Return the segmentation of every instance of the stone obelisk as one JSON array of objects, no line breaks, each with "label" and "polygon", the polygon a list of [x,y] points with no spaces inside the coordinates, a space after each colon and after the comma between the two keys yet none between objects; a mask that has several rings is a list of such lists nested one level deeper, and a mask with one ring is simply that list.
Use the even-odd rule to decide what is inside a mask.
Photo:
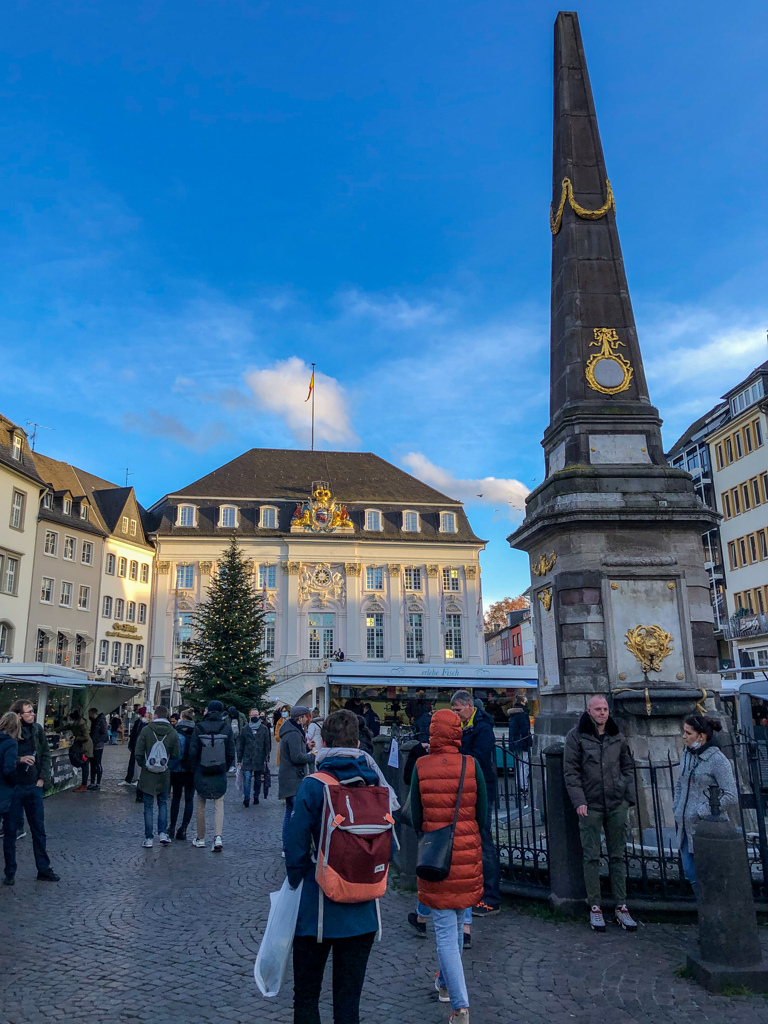
[{"label": "stone obelisk", "polygon": [[566,733],[593,693],[608,694],[639,759],[665,760],[683,715],[719,687],[709,591],[701,535],[718,517],[697,499],[689,474],[666,465],[657,411],[650,402],[617,230],[615,202],[605,164],[577,14],[561,11],[555,25],[553,187],[549,229],[552,235],[550,422],[543,437],[547,478],[527,499],[525,520],[508,541],[530,555],[541,705],[536,731],[543,746]]}]

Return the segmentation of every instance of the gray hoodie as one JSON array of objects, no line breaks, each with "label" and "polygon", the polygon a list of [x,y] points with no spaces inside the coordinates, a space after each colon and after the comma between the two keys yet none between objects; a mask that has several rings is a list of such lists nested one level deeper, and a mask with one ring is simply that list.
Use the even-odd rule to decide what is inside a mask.
[{"label": "gray hoodie", "polygon": [[710,814],[710,808],[708,788],[714,784],[718,785],[721,791],[720,801],[721,807],[737,804],[738,793],[731,764],[723,752],[711,741],[695,753],[686,748],[681,759],[679,775],[675,785],[673,809],[678,838],[681,845],[684,835],[688,840],[688,849],[693,854],[694,834],[698,822]]}]

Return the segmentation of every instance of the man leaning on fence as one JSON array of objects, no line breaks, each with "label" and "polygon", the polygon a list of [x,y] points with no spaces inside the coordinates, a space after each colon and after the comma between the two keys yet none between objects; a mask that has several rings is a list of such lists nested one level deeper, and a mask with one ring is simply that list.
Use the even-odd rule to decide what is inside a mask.
[{"label": "man leaning on fence", "polygon": [[565,740],[564,772],[567,791],[578,816],[583,855],[584,876],[592,930],[605,931],[605,923],[600,904],[600,872],[601,834],[605,832],[612,891],[616,906],[616,923],[626,930],[635,930],[637,926],[627,910],[625,852],[627,815],[631,800],[633,761],[626,739],[610,715],[608,704],[604,697],[595,694],[590,700],[576,727],[569,732]]}]

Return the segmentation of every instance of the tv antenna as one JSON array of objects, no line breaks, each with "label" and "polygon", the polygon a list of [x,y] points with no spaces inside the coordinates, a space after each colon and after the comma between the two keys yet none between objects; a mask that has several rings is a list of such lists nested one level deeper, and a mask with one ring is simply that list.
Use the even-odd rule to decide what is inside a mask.
[{"label": "tv antenna", "polygon": [[33,421],[26,421],[26,425],[33,428],[29,439],[31,450],[35,452],[35,444],[37,432],[40,429],[54,430],[55,429]]},{"label": "tv antenna", "polygon": [[126,467],[125,474],[125,486],[128,487],[128,480],[129,476],[134,475],[134,473],[129,471],[129,467]]}]

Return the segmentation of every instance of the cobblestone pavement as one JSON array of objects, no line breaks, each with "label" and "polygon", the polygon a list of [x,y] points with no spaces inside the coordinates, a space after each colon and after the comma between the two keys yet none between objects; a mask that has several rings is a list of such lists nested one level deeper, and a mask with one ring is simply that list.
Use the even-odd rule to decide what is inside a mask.
[{"label": "cobblestone pavement", "polygon": [[[105,778],[101,792],[67,793],[45,801],[52,866],[63,878],[58,885],[36,882],[29,837],[21,841],[16,887],[0,889],[0,1021],[4,1024],[102,1024],[181,1024],[291,1022],[292,977],[275,1000],[262,999],[253,981],[253,961],[268,914],[269,895],[284,878],[279,839],[282,806],[272,792],[267,802],[246,810],[231,785],[227,798],[223,854],[198,849],[187,843],[144,850],[141,808],[130,789],[118,786],[127,757],[124,747],[105,749]],[[521,913],[510,906],[500,916],[475,924],[473,947],[465,960],[473,1024],[658,1024],[708,1021],[720,1024],[766,1024],[768,1004],[762,997],[714,997],[673,975],[695,930],[689,926],[648,924],[635,935],[613,931],[598,937],[581,924],[553,924]],[[403,923],[414,897],[391,891],[383,902],[383,942],[374,946],[363,997],[362,1020],[367,1024],[441,1024],[449,1013],[438,1001],[431,981],[436,962],[432,934],[421,940]],[[332,1020],[328,997],[321,1007],[326,1024]]]}]

